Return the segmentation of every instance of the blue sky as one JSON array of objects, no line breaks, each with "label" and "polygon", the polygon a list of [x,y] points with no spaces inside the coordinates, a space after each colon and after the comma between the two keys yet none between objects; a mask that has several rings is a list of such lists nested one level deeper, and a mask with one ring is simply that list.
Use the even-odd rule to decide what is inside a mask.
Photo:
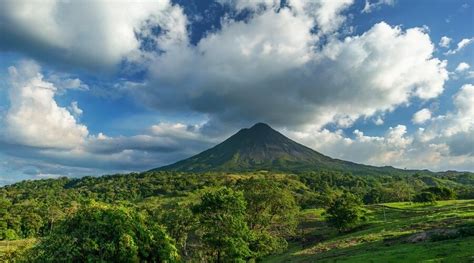
[{"label": "blue sky", "polygon": [[145,1],[135,3],[98,1],[88,3],[55,1],[40,2],[6,0],[0,3],[0,185],[20,180],[64,176],[82,176],[146,170],[176,161],[208,148],[241,128],[264,121],[292,138],[330,156],[362,163],[434,170],[474,170],[474,0],[313,0],[291,0]]}]

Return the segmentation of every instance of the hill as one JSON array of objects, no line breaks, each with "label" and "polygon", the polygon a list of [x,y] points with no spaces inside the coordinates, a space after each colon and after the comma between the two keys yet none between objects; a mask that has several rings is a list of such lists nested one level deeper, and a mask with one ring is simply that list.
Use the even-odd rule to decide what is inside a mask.
[{"label": "hill", "polygon": [[184,160],[179,161],[173,164],[153,169],[152,171],[204,172],[214,171],[227,172],[244,172],[264,170],[270,171],[299,173],[300,172],[319,170],[329,170],[347,172],[359,175],[374,175],[378,174],[389,175],[397,174],[402,175],[418,173],[423,173],[428,174],[432,172],[425,170],[404,170],[391,167],[378,167],[350,162],[332,158],[322,154],[312,149],[290,139],[272,128],[268,125],[263,123],[258,123],[250,128],[246,128],[242,129],[235,134],[216,146]]},{"label": "hill", "polygon": [[474,200],[451,200],[449,201],[441,201],[433,205],[406,203],[390,203],[364,206],[368,213],[368,222],[348,233],[338,234],[324,223],[324,209],[309,209],[302,212],[298,239],[294,240],[287,251],[281,254],[268,257],[262,262],[472,262],[474,254],[471,248],[474,246]]}]

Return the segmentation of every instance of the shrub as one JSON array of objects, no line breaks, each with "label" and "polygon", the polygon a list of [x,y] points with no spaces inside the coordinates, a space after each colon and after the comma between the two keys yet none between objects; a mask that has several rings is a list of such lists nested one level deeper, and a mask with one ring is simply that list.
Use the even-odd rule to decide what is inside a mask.
[{"label": "shrub", "polygon": [[340,232],[348,230],[358,224],[362,219],[364,215],[364,212],[361,206],[361,200],[356,196],[350,193],[344,193],[344,194],[331,203],[327,211],[327,222],[331,225],[337,228]]},{"label": "shrub", "polygon": [[433,193],[429,192],[422,192],[414,196],[413,201],[419,203],[435,203],[436,201],[436,197]]}]

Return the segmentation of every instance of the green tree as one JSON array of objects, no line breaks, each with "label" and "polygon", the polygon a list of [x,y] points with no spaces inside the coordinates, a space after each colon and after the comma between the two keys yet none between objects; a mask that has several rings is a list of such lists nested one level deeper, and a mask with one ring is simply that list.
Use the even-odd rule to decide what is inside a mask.
[{"label": "green tree", "polygon": [[454,191],[449,188],[445,187],[430,187],[425,189],[424,188],[423,192],[429,192],[433,194],[435,196],[436,200],[450,200],[455,198],[455,194]]},{"label": "green tree", "polygon": [[362,202],[358,197],[350,193],[346,192],[334,201],[330,205],[326,212],[327,212],[327,222],[331,225],[337,228],[340,232],[345,231],[353,227],[363,219],[364,212],[361,206]]},{"label": "green tree", "polygon": [[172,241],[159,225],[145,225],[145,219],[142,215],[122,207],[111,207],[104,205],[94,204],[79,210],[71,217],[67,218],[55,228],[51,234],[40,241],[38,245],[29,251],[28,261],[39,262],[136,262],[142,261],[155,262],[173,262],[178,260],[177,252]]},{"label": "green tree", "polygon": [[163,223],[167,230],[167,232],[176,242],[178,247],[182,254],[188,256],[187,242],[189,233],[196,227],[196,219],[191,210],[187,205],[182,204],[175,202],[170,205],[162,215],[160,221]]},{"label": "green tree", "polygon": [[431,192],[422,192],[416,195],[415,194],[413,201],[419,203],[435,203],[436,201],[436,195]]},{"label": "green tree", "polygon": [[9,239],[13,236],[10,233],[7,238],[8,223],[6,219],[10,216],[9,212],[8,212],[11,206],[11,202],[8,200],[4,198],[0,197],[0,240]]},{"label": "green tree", "polygon": [[217,262],[241,261],[245,258],[249,257],[251,253],[249,247],[248,240],[250,233],[245,221],[246,202],[243,196],[242,192],[233,190],[224,186],[223,188],[205,193],[201,198],[201,202],[197,205],[193,207],[194,214],[198,216],[199,222],[198,230],[202,235],[202,239],[211,257]]},{"label": "green tree", "polygon": [[297,225],[297,217],[299,209],[291,192],[281,187],[273,181],[261,179],[249,179],[241,182],[239,188],[243,190],[245,199],[247,203],[246,216],[246,220],[250,230],[252,231],[252,240],[250,244],[251,249],[256,257],[261,257],[284,249],[288,246],[285,238],[293,235]]},{"label": "green tree", "polygon": [[382,193],[379,189],[375,188],[372,188],[369,192],[364,195],[363,200],[365,204],[376,204],[381,202],[383,198],[383,194]]}]

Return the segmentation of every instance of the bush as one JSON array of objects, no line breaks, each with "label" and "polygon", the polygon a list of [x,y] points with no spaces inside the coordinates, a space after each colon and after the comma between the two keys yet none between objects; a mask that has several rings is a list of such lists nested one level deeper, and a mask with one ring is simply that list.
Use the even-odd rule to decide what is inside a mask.
[{"label": "bush", "polygon": [[436,200],[451,200],[455,198],[455,193],[450,188],[444,187],[431,187],[424,189],[423,192],[429,192],[433,194],[435,196]]},{"label": "bush", "polygon": [[333,202],[332,202],[327,210],[327,222],[331,225],[335,227],[341,232],[346,231],[355,226],[361,221],[364,215],[364,211],[361,206],[361,200],[356,196],[350,193],[345,193],[342,195]]},{"label": "bush", "polygon": [[436,197],[433,193],[429,192],[422,192],[414,196],[413,201],[417,203],[435,203],[436,201]]}]

